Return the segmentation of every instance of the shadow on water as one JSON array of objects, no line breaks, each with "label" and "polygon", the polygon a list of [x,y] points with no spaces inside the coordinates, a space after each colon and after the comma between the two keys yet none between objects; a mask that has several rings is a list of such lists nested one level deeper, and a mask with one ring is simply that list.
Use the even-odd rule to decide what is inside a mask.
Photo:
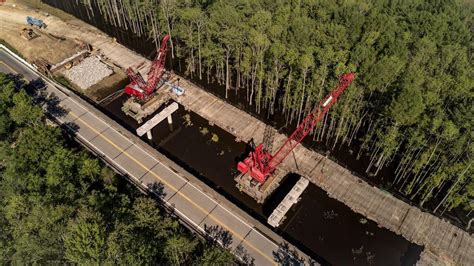
[{"label": "shadow on water", "polygon": [[280,185],[276,191],[270,195],[264,203],[262,209],[263,214],[265,217],[269,217],[273,211],[280,203],[283,199],[290,191],[293,187],[298,181],[300,177],[298,174],[290,173],[283,179]]}]

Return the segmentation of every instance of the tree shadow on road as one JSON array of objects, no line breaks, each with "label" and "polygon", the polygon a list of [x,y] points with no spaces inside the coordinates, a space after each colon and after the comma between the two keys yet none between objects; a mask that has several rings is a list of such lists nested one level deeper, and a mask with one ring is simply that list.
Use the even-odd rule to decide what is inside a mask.
[{"label": "tree shadow on road", "polygon": [[147,184],[147,187],[150,193],[157,197],[161,200],[164,200],[167,194],[166,193],[164,190],[164,186],[163,183],[159,182],[155,182]]},{"label": "tree shadow on road", "polygon": [[66,122],[62,124],[62,127],[68,132],[74,136],[76,136],[77,133],[80,127],[76,123],[72,122]]},{"label": "tree shadow on road", "polygon": [[22,88],[24,88],[27,83],[23,76],[24,75],[18,74],[6,74],[7,80],[12,81],[14,84],[16,89],[18,90]]},{"label": "tree shadow on road", "polygon": [[32,81],[27,85],[29,92],[40,105],[44,108],[48,115],[52,116],[56,118],[62,117],[66,115],[68,111],[58,104],[60,104],[60,99],[52,92],[46,91],[47,85],[43,80],[39,78],[39,79]]},{"label": "tree shadow on road", "polygon": [[233,242],[233,238],[231,233],[220,226],[216,225],[209,226],[205,224],[204,227],[204,232],[205,230],[207,240],[211,243],[216,244],[221,244],[224,248],[229,249],[230,249],[230,247]]},{"label": "tree shadow on road", "polygon": [[55,117],[56,118],[63,117],[69,112],[63,108],[63,107],[59,105],[60,101],[58,97],[53,95],[54,96],[50,96],[46,99],[45,99],[43,103],[44,103],[46,110],[47,113]]},{"label": "tree shadow on road", "polygon": [[40,78],[27,82],[21,74],[8,74],[7,77],[12,80],[15,85],[17,91],[22,89],[30,96],[31,96],[35,104],[42,106],[48,116],[52,116],[52,118],[56,118],[61,117],[67,114],[67,112],[64,108],[59,105],[60,101],[58,97],[53,93],[49,92],[48,93],[46,89],[48,85]]},{"label": "tree shadow on road", "polygon": [[289,266],[304,265],[308,264],[311,265],[315,265],[315,262],[311,260],[307,261],[303,258],[299,257],[299,256],[296,250],[291,250],[287,242],[283,242],[278,245],[278,249],[275,251],[273,251],[273,256],[276,262],[281,265]]},{"label": "tree shadow on road", "polygon": [[28,89],[32,94],[36,92],[34,91],[44,91],[47,85],[46,84],[41,78],[37,78],[37,79],[30,81],[27,86]]},{"label": "tree shadow on road", "polygon": [[255,260],[241,244],[235,249],[234,253],[236,256],[240,258],[243,265],[255,265],[254,260],[255,262]]},{"label": "tree shadow on road", "polygon": [[[206,234],[206,238],[208,242],[212,245],[221,245],[225,249],[231,252],[231,246],[233,242],[233,238],[231,233],[229,231],[218,225],[214,225],[210,226],[208,225],[204,225],[204,230]],[[239,244],[234,251],[234,255],[238,257],[242,265],[255,265],[254,262],[255,260],[241,244]]]}]

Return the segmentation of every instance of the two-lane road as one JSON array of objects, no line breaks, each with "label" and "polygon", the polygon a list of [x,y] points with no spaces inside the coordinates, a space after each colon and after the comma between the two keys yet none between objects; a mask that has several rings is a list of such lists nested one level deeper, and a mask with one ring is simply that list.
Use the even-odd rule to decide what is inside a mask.
[{"label": "two-lane road", "polygon": [[[179,217],[199,231],[205,232],[205,228],[215,225],[231,233],[233,240],[230,247],[235,251],[242,246],[253,259],[256,265],[265,265],[276,264],[274,257],[279,245],[256,230],[254,225],[250,224],[237,214],[205,193],[201,188],[191,182],[173,169],[161,162],[151,153],[142,148],[145,144],[140,141],[133,141],[121,133],[126,130],[116,125],[112,125],[102,118],[99,111],[72,93],[46,80],[48,94],[57,97],[60,107],[67,111],[65,115],[55,117],[60,124],[74,125],[77,138],[105,160],[123,173],[127,175],[144,188],[158,184],[163,187],[163,200],[168,206],[172,207]],[[0,49],[0,72],[19,74],[23,75],[28,81],[36,80],[41,77],[25,64],[2,49]]]}]

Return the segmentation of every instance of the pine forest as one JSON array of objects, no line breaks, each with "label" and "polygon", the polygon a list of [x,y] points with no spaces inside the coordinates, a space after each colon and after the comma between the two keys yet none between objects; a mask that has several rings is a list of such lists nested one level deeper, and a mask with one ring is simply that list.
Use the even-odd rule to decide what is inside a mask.
[{"label": "pine forest", "polygon": [[171,34],[171,57],[184,63],[183,70],[189,78],[220,84],[226,98],[233,94],[244,95],[253,112],[266,116],[281,115],[287,125],[295,125],[335,86],[338,75],[350,71],[358,73],[356,81],[313,132],[312,138],[335,150],[344,145],[355,147],[353,156],[358,159],[364,156],[369,162],[365,173],[376,176],[382,168],[389,167],[394,177],[390,185],[410,200],[439,214],[457,207],[464,209],[469,216],[474,207],[473,154],[474,85],[473,43],[473,6],[463,1],[385,1],[381,0],[341,1],[307,0],[235,0],[231,1],[209,0],[75,0],[100,13],[112,25],[146,37],[158,44],[164,34]]}]

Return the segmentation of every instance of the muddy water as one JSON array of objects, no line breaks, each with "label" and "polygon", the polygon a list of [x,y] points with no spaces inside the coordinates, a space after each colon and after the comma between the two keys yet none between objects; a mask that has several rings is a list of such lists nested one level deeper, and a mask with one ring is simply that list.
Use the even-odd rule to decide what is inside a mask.
[{"label": "muddy water", "polygon": [[[379,228],[376,224],[353,212],[345,205],[329,197],[320,189],[311,183],[299,203],[294,206],[277,232],[321,263],[339,265],[413,265],[418,258],[422,248],[409,242],[385,229]],[[254,200],[238,191],[233,180],[237,160],[247,153],[248,147],[244,144],[235,142],[233,136],[218,127],[210,126],[206,120],[194,113],[186,111],[181,107],[173,116],[173,125],[169,126],[165,121],[153,129],[152,133],[154,137],[150,144],[189,171],[256,218],[264,223],[269,215],[300,177],[296,175],[289,175],[275,193],[262,205],[257,204]],[[146,39],[138,37],[128,32],[110,26],[99,16],[92,17],[83,6],[78,6],[76,1],[44,0],[72,14],[110,34],[123,44],[149,58],[156,47]],[[124,115],[120,108],[127,96],[124,95],[103,106],[108,115],[133,132],[139,126],[134,120]],[[237,103],[242,101],[242,94],[231,94],[231,100]],[[218,86],[209,86],[219,96]],[[242,109],[250,109],[244,104],[240,104]],[[279,121],[275,116],[267,120]]]}]

